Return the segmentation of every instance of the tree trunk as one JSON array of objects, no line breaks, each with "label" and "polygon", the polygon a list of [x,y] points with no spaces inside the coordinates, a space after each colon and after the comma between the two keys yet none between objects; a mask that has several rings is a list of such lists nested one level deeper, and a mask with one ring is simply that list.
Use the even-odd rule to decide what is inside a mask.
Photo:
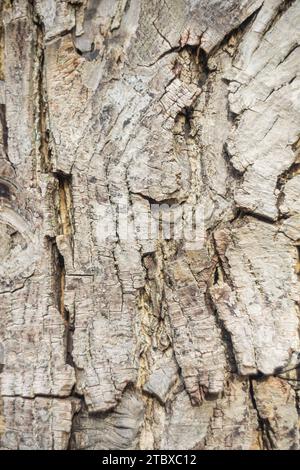
[{"label": "tree trunk", "polygon": [[0,295],[0,448],[7,449],[292,449],[299,448],[298,397],[300,268],[299,49],[300,4],[295,0],[1,0],[0,89]]}]

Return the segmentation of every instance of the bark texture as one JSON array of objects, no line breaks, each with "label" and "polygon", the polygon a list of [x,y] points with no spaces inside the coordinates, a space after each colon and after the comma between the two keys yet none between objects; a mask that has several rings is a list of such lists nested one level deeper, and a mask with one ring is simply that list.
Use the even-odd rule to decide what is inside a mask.
[{"label": "bark texture", "polygon": [[[1,0],[0,35],[0,448],[5,449],[299,449],[299,372],[300,170],[299,136],[300,118],[299,73],[300,3],[296,0]],[[203,244],[193,250],[172,234],[179,224],[186,225],[181,208],[200,206],[204,212]],[[151,210],[154,202],[168,208],[159,212],[160,228],[171,213],[173,219],[171,235],[150,239],[140,236],[146,216],[155,221],[158,216]],[[128,239],[121,232],[119,218],[120,201],[127,207]]]}]

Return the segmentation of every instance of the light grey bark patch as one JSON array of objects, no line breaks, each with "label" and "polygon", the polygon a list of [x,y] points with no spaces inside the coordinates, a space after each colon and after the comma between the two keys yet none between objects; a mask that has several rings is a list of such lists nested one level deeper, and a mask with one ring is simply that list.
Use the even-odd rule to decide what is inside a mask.
[{"label": "light grey bark patch", "polygon": [[[256,41],[251,32],[245,35],[241,45],[241,51],[230,74],[230,79],[236,81],[240,86],[229,94],[230,110],[241,115],[237,128],[233,130],[234,136],[230,137],[227,144],[231,157],[231,161],[237,170],[244,171],[243,183],[235,194],[236,203],[241,207],[273,219],[277,218],[276,196],[274,192],[276,187],[277,176],[291,166],[295,158],[292,146],[298,139],[300,118],[299,99],[297,88],[297,71],[299,67],[299,49],[295,47],[299,42],[299,36],[296,25],[299,13],[298,4],[294,2],[270,27],[264,34],[261,42],[257,44],[252,54],[243,47],[243,41]],[[279,34],[283,34],[285,40],[279,43],[275,51],[269,44],[274,44]],[[248,147],[247,142],[252,132],[251,148]],[[271,10],[275,9],[276,5],[271,2],[268,6]],[[291,34],[285,34],[289,30]]]},{"label": "light grey bark patch", "polygon": [[[33,399],[26,399],[17,396],[13,397],[3,397],[2,412],[0,424],[0,436],[1,448],[4,450],[44,450],[49,449],[58,450],[62,450],[67,448],[72,422],[72,418],[74,414],[79,408],[79,401],[73,398],[69,398],[64,400],[55,398],[40,397]],[[32,421],[36,424],[33,426],[29,425]]]},{"label": "light grey bark patch", "polygon": [[231,381],[222,398],[217,401],[212,418],[210,422],[210,426],[205,443],[205,449],[212,450],[228,449],[243,450],[251,449],[256,450],[262,448],[262,443],[261,432],[257,418],[257,415],[252,403],[249,384],[247,380],[245,381],[239,377],[235,377]]},{"label": "light grey bark patch", "polygon": [[5,362],[5,351],[4,346],[1,342],[0,344],[0,374],[3,370],[3,369]]},{"label": "light grey bark patch", "polygon": [[[221,282],[212,288],[213,297],[220,316],[231,335],[239,369],[241,374],[252,374],[259,371],[266,374],[272,374],[276,368],[286,365],[292,352],[299,350],[299,340],[297,332],[298,318],[297,307],[298,297],[297,288],[299,283],[295,269],[297,262],[297,250],[292,246],[284,235],[280,234],[272,224],[263,223],[249,217],[242,220],[244,225],[238,224],[228,232],[220,231],[215,234],[217,244],[225,261],[232,284],[231,289],[228,284]],[[282,286],[282,279],[276,277],[279,268],[282,276],[286,273],[287,279]],[[221,246],[224,242],[228,244],[226,250]],[[278,339],[274,347],[274,337]],[[281,295],[284,289],[286,294]],[[284,318],[287,311],[288,317]],[[260,230],[256,230],[259,224]]]},{"label": "light grey bark patch", "polygon": [[204,402],[199,406],[196,407],[191,405],[190,400],[186,392],[182,390],[176,397],[170,407],[170,412],[165,424],[164,431],[162,435],[162,439],[160,444],[162,449],[167,449],[182,450],[188,448],[192,449],[197,446],[203,445],[208,431],[210,421],[213,415],[214,403],[211,401]]},{"label": "light grey bark patch", "polygon": [[170,287],[166,288],[166,298],[172,334],[172,338],[176,359],[180,367],[187,389],[194,403],[201,403],[204,393],[218,394],[223,391],[224,369],[225,358],[223,346],[220,338],[220,334],[213,315],[208,311],[205,301],[205,286],[203,282],[198,286],[191,271],[185,261],[179,259],[167,265],[167,272],[170,277]]},{"label": "light grey bark patch", "polygon": [[99,449],[103,450],[110,449],[126,450],[138,448],[138,437],[143,420],[144,410],[144,405],[140,395],[128,390],[124,394],[120,404],[109,414],[105,416],[94,414],[90,415],[85,411],[81,412],[75,417],[71,439],[71,449]]},{"label": "light grey bark patch", "polygon": [[177,380],[178,374],[177,368],[173,361],[166,361],[165,365],[162,360],[162,364],[155,364],[156,369],[152,372],[147,382],[144,384],[143,389],[146,393],[152,394],[156,397],[164,404],[173,385],[174,386]]}]

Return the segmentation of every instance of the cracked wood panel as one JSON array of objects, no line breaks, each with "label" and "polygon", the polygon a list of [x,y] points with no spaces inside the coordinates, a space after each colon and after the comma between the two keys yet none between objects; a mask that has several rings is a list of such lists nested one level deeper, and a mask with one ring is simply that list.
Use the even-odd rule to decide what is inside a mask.
[{"label": "cracked wood panel", "polygon": [[[1,1],[0,50],[0,306],[0,446],[4,449],[70,449],[299,449],[298,407],[299,319],[299,234],[300,224],[299,191],[299,1],[287,0],[152,0],[12,0]],[[200,228],[203,243],[194,247],[175,235],[180,228],[190,228],[182,211],[202,206],[204,226]],[[145,236],[145,225],[147,220],[160,229],[160,236]],[[170,216],[173,222],[169,236],[163,236]],[[161,204],[159,214],[153,205]]]}]

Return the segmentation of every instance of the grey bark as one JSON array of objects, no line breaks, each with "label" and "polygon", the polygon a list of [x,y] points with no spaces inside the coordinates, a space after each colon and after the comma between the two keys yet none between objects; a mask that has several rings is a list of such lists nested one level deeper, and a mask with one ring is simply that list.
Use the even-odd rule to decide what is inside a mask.
[{"label": "grey bark", "polygon": [[[299,328],[300,270],[299,137],[300,111],[299,86],[299,0],[1,0],[0,36],[0,449],[299,449]],[[197,244],[176,235],[179,227],[189,229],[187,211],[201,208],[203,225],[196,225]],[[158,236],[141,236],[149,221],[158,228]],[[168,236],[164,231],[170,218],[172,222]]]}]

